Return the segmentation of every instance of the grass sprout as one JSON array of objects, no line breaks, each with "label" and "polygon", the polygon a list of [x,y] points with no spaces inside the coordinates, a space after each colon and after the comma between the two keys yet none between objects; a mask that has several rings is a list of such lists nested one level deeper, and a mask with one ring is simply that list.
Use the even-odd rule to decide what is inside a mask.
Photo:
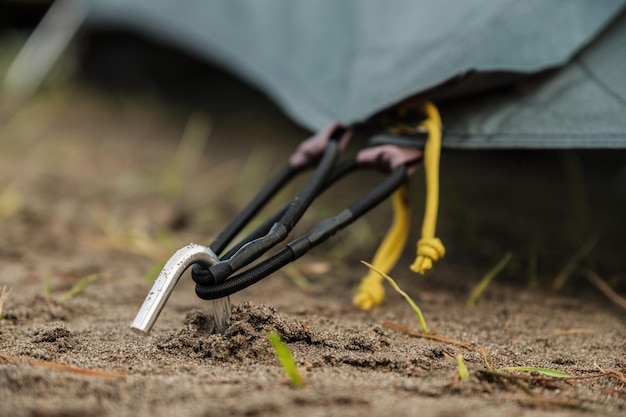
[{"label": "grass sprout", "polygon": [[296,267],[291,265],[285,267],[283,271],[288,277],[297,287],[306,292],[310,292],[312,288],[312,284],[304,274]]},{"label": "grass sprout", "polygon": [[597,274],[593,271],[589,269],[585,269],[585,277],[593,284],[610,300],[615,304],[621,308],[626,310],[626,300],[613,290],[610,285]]},{"label": "grass sprout", "polygon": [[152,285],[157,278],[164,267],[166,263],[167,262],[157,262],[144,274],[143,278],[143,282],[148,285]]},{"label": "grass sprout", "polygon": [[7,288],[5,284],[0,292],[0,324],[3,320],[3,306],[7,296],[10,291],[11,290],[7,290]]},{"label": "grass sprout", "polygon": [[279,334],[274,331],[268,332],[267,337],[270,342],[283,369],[289,378],[293,386],[297,388],[304,386],[304,381],[299,371],[296,363],[287,345],[282,340]]},{"label": "grass sprout", "polygon": [[[507,381],[520,389],[529,396],[534,396],[534,394],[527,385],[523,383],[521,379],[526,378],[534,378],[532,377],[522,377],[513,375],[508,372],[537,373],[544,377],[555,378],[571,378],[571,376],[565,372],[548,368],[544,368],[524,366],[495,368],[495,361],[488,349],[481,349],[482,358],[486,369],[478,372]],[[542,377],[535,377],[535,379],[530,379],[531,381]]]},{"label": "grass sprout", "polygon": [[408,294],[402,290],[392,278],[372,265],[364,261],[360,261],[365,265],[380,275],[387,280],[387,281],[392,287],[396,292],[403,296],[414,312],[417,317],[421,327],[424,334],[428,334],[428,330],[426,322],[421,310]]},{"label": "grass sprout", "polygon": [[459,352],[456,356],[456,363],[458,371],[459,380],[464,381],[469,379],[469,372],[467,367],[465,363],[463,355]]},{"label": "grass sprout", "polygon": [[72,287],[68,292],[64,294],[63,299],[65,301],[69,300],[83,292],[86,288],[88,286],[102,277],[100,274],[92,274],[83,278]]},{"label": "grass sprout", "polygon": [[123,221],[112,215],[107,211],[100,207],[91,207],[89,213],[93,222],[102,232],[102,236],[92,240],[92,244],[99,249],[106,250],[111,250],[142,255],[156,261],[167,257],[178,248],[182,244],[168,230],[162,229],[152,232],[130,221]]},{"label": "grass sprout", "polygon": [[167,198],[174,200],[180,198],[186,188],[186,184],[189,177],[195,172],[202,162],[203,156],[212,128],[211,120],[204,114],[200,113],[196,113],[190,116],[177,149],[173,157],[165,167],[160,177],[159,186],[162,195]]},{"label": "grass sprout", "polygon": [[479,374],[488,375],[492,378],[498,378],[502,380],[507,381],[515,386],[521,390],[529,396],[534,397],[535,395],[527,385],[523,383],[520,379],[510,374],[496,371],[488,370],[479,371]]},{"label": "grass sprout", "polygon": [[558,290],[562,288],[569,278],[572,273],[581,261],[588,256],[597,244],[599,240],[599,235],[594,235],[578,249],[565,265],[553,281],[552,286],[553,290]]},{"label": "grass sprout", "polygon": [[571,376],[567,373],[562,371],[546,368],[533,367],[525,366],[519,366],[515,367],[506,367],[497,369],[498,372],[510,371],[528,373],[538,373],[545,376],[555,378],[565,378]]},{"label": "grass sprout", "polygon": [[484,348],[482,350],[481,348],[481,353],[484,364],[487,370],[492,371],[496,370],[495,369],[495,362],[493,357],[490,351]]},{"label": "grass sprout", "polygon": [[475,306],[477,301],[484,291],[488,286],[493,279],[500,273],[509,262],[512,258],[513,255],[512,252],[507,252],[504,256],[491,270],[487,272],[475,287],[467,301],[467,305],[471,307]]},{"label": "grass sprout", "polygon": [[0,191],[0,220],[8,219],[12,217],[17,214],[23,205],[23,198],[21,193],[17,187],[13,184],[9,184],[4,190]]}]

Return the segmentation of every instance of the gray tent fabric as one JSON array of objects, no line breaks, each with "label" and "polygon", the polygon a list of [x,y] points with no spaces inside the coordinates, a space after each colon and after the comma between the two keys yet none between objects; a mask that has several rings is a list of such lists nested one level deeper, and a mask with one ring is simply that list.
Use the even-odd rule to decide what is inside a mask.
[{"label": "gray tent fabric", "polygon": [[[306,127],[318,131],[334,121],[355,124],[409,97],[422,94],[444,104],[442,110],[445,125],[444,146],[467,148],[491,148],[626,147],[626,83],[622,78],[626,71],[626,26],[622,15],[626,0],[435,0],[327,0],[305,1],[281,0],[186,0],[90,0],[86,24],[129,27],[218,64],[251,82],[278,103],[289,116]],[[515,82],[518,88],[488,93],[493,87]],[[619,16],[619,22],[607,29]]]},{"label": "gray tent fabric", "polygon": [[458,100],[440,109],[446,117],[446,146],[468,148],[626,148],[626,14],[623,15],[595,42],[578,55],[562,69],[529,79],[511,89],[500,92],[475,96],[466,100]]}]

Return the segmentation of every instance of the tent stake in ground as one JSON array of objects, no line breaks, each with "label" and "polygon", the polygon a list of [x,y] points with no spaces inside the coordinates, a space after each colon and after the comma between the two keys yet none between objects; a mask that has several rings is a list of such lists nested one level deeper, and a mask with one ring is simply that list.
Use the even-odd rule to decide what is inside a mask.
[{"label": "tent stake in ground", "polygon": [[[287,164],[257,195],[243,211],[224,230],[208,248],[200,245],[191,244],[177,251],[166,264],[147,297],[131,327],[140,334],[148,334],[184,271],[193,265],[192,277],[196,283],[196,293],[200,298],[213,301],[213,306],[216,332],[225,331],[230,313],[229,295],[248,287],[302,256],[312,248],[320,244],[379,204],[404,185],[424,154],[421,148],[423,142],[416,140],[408,146],[389,145],[383,144],[364,149],[346,160],[338,161],[340,152],[346,145],[352,133],[348,128],[335,124],[301,144]],[[387,173],[387,178],[350,206],[336,215],[320,222],[305,235],[293,240],[275,253],[242,272],[237,272],[250,265],[286,238],[317,196],[348,174],[363,169],[375,169]],[[315,167],[305,187],[289,202],[225,253],[218,258],[234,238],[278,191],[298,174]],[[367,279],[367,285],[359,287],[360,291],[367,291],[372,281]],[[390,264],[385,262],[384,270],[389,270],[395,261]],[[402,248],[404,241],[396,246]]]}]

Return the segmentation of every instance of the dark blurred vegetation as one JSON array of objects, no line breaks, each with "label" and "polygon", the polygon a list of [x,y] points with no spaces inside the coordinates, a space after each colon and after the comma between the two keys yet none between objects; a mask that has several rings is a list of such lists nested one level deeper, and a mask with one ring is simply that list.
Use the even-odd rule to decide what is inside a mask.
[{"label": "dark blurred vegetation", "polygon": [[38,23],[50,6],[52,2],[51,0],[2,0],[0,3],[0,29],[6,30],[11,29],[15,30],[19,29],[23,29],[27,30],[33,28]]}]

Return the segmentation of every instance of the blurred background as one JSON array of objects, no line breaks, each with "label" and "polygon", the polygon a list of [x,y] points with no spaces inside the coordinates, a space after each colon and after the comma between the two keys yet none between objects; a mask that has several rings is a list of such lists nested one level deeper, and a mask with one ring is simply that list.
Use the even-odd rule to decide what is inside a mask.
[{"label": "blurred background", "polygon": [[[70,254],[115,251],[138,257],[137,273],[149,270],[190,240],[206,243],[237,213],[310,132],[287,117],[268,97],[227,71],[170,44],[132,30],[93,27],[74,36],[33,92],[15,95],[5,83],[0,96],[0,255],[6,265],[40,261],[53,268]],[[626,167],[624,150],[445,150],[442,156],[439,233],[449,252],[431,274],[459,281],[478,278],[508,252],[515,254],[502,276],[520,285],[551,287],[557,275],[567,274],[569,291],[580,292],[592,289],[585,279],[589,270],[604,278],[618,293],[626,290],[626,259],[623,238],[626,228]],[[370,259],[391,221],[389,204],[385,204],[313,252],[311,256],[329,263],[337,271],[353,277],[363,272],[350,272],[360,259]],[[5,0],[0,3],[0,80],[4,77],[52,2]],[[302,233],[319,218],[337,213],[379,180],[377,174],[366,174],[346,181],[319,200],[298,230]],[[423,175],[418,172],[412,182],[413,232],[403,260],[393,272],[407,278],[423,210]],[[297,182],[286,193],[294,193],[303,182]],[[90,269],[89,260],[76,268]]]}]

